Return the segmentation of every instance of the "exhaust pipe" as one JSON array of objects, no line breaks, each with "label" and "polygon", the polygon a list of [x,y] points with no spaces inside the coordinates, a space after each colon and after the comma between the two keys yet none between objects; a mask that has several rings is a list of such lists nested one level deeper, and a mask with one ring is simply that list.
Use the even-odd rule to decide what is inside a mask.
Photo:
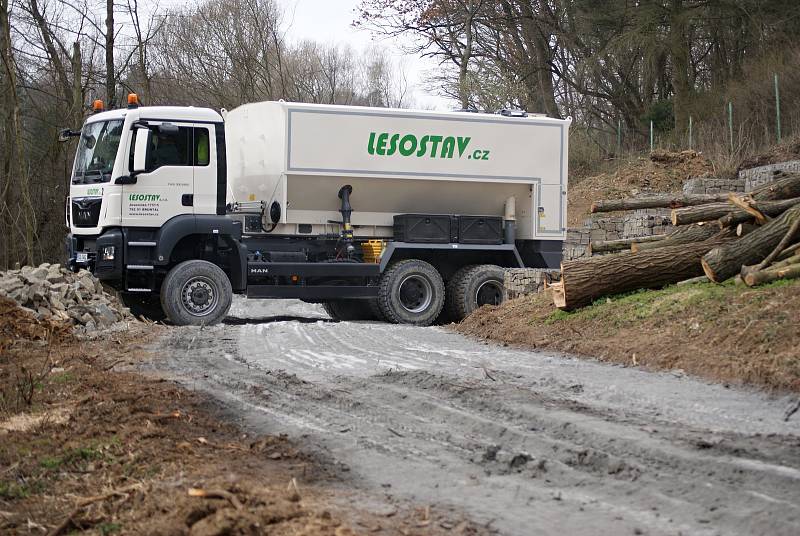
[{"label": "exhaust pipe", "polygon": [[515,201],[515,197],[511,196],[505,201],[504,218],[504,244],[515,244],[516,236],[516,220]]},{"label": "exhaust pipe", "polygon": [[345,185],[338,191],[338,196],[341,200],[341,205],[340,212],[342,216],[342,221],[341,240],[345,248],[345,253],[348,259],[352,258],[355,249],[353,243],[353,228],[351,224],[351,220],[352,208],[349,197],[353,189],[351,185]]}]

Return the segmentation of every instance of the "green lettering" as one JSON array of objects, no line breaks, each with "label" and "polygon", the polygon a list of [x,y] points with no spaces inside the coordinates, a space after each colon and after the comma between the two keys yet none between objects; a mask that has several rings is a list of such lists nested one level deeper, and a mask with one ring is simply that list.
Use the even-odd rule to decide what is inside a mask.
[{"label": "green lettering", "polygon": [[399,138],[399,134],[395,134],[391,136],[390,141],[389,148],[386,154],[389,156],[393,155],[396,152],[397,148],[397,143]]},{"label": "green lettering", "polygon": [[432,136],[431,135],[430,140],[432,143],[431,151],[430,156],[431,158],[435,158],[436,156],[437,149],[440,142],[441,142],[443,138],[442,136],[436,135],[437,136]]},{"label": "green lettering", "polygon": [[381,156],[385,155],[386,149],[386,144],[388,137],[388,133],[382,133],[377,137],[377,142],[376,153]]},{"label": "green lettering", "polygon": [[417,138],[411,134],[407,134],[400,140],[400,144],[399,151],[402,156],[408,156],[412,155],[415,151],[417,147]]},{"label": "green lettering", "polygon": [[455,138],[451,136],[444,138],[440,158],[452,158],[453,156],[455,145]]},{"label": "green lettering", "polygon": [[370,135],[368,143],[368,154],[373,155],[375,151],[374,146],[375,136],[375,132],[371,132]]},{"label": "green lettering", "polygon": [[426,135],[421,138],[419,146],[419,150],[417,152],[416,156],[418,157],[422,157],[427,151],[427,140],[428,142],[430,136]]},{"label": "green lettering", "polygon": [[457,137],[457,141],[458,147],[459,157],[461,157],[466,149],[471,139],[471,137]]}]

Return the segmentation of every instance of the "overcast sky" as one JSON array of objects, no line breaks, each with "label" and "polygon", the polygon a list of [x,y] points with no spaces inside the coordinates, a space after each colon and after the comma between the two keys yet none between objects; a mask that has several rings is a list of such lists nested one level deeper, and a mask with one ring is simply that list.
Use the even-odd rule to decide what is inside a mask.
[{"label": "overcast sky", "polygon": [[426,108],[447,110],[455,107],[457,103],[426,91],[422,86],[424,71],[436,67],[435,63],[416,57],[405,55],[397,44],[386,40],[373,41],[372,37],[368,31],[354,29],[351,25],[355,16],[354,11],[360,0],[276,0],[284,8],[287,27],[287,38],[291,40],[310,39],[327,43],[336,43],[347,44],[360,51],[374,45],[385,50],[397,60],[402,60],[406,68],[413,97],[416,104]]}]

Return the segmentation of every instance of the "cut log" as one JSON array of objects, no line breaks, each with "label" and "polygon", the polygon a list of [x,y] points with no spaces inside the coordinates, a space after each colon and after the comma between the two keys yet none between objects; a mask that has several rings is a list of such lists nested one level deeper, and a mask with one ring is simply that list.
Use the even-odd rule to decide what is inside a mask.
[{"label": "cut log", "polygon": [[756,201],[764,201],[786,199],[800,197],[800,173],[775,172],[773,175],[773,180],[753,190],[749,195]]},{"label": "cut log", "polygon": [[740,237],[744,236],[758,229],[757,225],[750,223],[741,223],[736,226],[736,236]]},{"label": "cut log", "polygon": [[[752,221],[755,217],[754,213],[738,207],[730,202],[724,203],[714,203],[672,210],[671,219],[673,225],[685,225],[693,223],[715,220],[719,220],[719,227],[734,227],[739,223]],[[752,204],[752,209],[767,216],[777,216],[798,202],[799,198],[771,201],[763,201]]]},{"label": "cut log", "polygon": [[736,207],[750,214],[758,225],[762,225],[766,223],[771,219],[762,212],[756,207],[756,202],[749,196],[742,196],[732,193],[729,196],[729,202]]},{"label": "cut log", "polygon": [[708,239],[721,232],[715,225],[692,225],[679,227],[668,234],[666,239],[662,241],[651,243],[634,243],[631,247],[631,251],[635,253],[647,250],[694,242],[700,242]]},{"label": "cut log", "polygon": [[723,202],[727,200],[728,192],[717,194],[683,194],[665,195],[637,198],[631,198],[611,200],[600,200],[592,204],[591,209],[592,213],[634,210],[653,208],[675,208],[699,205],[716,202]]},{"label": "cut log", "polygon": [[[767,268],[769,270],[782,268],[792,264],[800,263],[800,254],[797,253],[793,255],[780,260]],[[757,265],[752,266],[744,266],[741,268],[740,275],[746,283],[747,277],[763,270]]]},{"label": "cut log", "polygon": [[[800,198],[793,198],[783,200],[759,202],[755,203],[754,208],[766,216],[774,217],[778,216],[789,208],[800,202]],[[734,227],[739,224],[752,222],[754,219],[753,215],[730,204],[731,211],[723,217],[719,218],[718,223],[720,228]]]},{"label": "cut log", "polygon": [[779,217],[735,242],[723,245],[710,251],[703,256],[702,263],[704,272],[708,278],[715,282],[721,282],[740,273],[742,266],[757,264],[768,256],[785,236],[794,223],[800,216],[800,203],[786,211]]},{"label": "cut log", "polygon": [[731,231],[723,231],[706,241],[659,248],[639,253],[626,252],[561,263],[562,279],[558,286],[553,285],[553,299],[556,306],[565,310],[572,310],[589,304],[601,297],[646,288],[656,288],[699,276],[703,274],[699,261],[702,256],[712,249],[736,239]]},{"label": "cut log", "polygon": [[793,279],[800,278],[800,262],[792,264],[778,268],[771,268],[751,273],[744,277],[745,283],[750,287],[768,283],[782,279]]},{"label": "cut log", "polygon": [[629,249],[634,242],[639,243],[660,241],[665,239],[668,235],[654,235],[648,236],[625,239],[602,241],[604,240],[591,241],[589,245],[589,255],[597,253],[607,253],[621,251],[627,249]]},{"label": "cut log", "polygon": [[800,242],[786,248],[779,257],[778,261],[784,260],[792,256],[800,250]]},{"label": "cut log", "polygon": [[717,220],[729,214],[735,210],[739,210],[728,202],[718,202],[683,208],[673,209],[671,215],[671,220],[673,225],[687,225],[687,224]]}]

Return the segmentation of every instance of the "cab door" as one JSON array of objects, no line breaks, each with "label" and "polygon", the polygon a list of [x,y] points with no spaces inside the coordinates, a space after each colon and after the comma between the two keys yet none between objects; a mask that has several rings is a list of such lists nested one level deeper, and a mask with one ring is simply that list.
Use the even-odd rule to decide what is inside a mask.
[{"label": "cab door", "polygon": [[215,126],[211,124],[196,124],[193,132],[194,140],[194,213],[199,214],[213,215],[217,213],[217,195],[218,183],[217,150],[215,132]]},{"label": "cab door", "polygon": [[[173,127],[160,129],[157,125],[169,122],[148,121],[150,128],[150,139],[146,155],[146,170],[136,175],[134,184],[124,184],[122,192],[122,225],[130,227],[159,227],[173,217],[185,214],[193,214],[194,178],[194,125],[178,122],[170,123]],[[134,136],[130,146],[129,171],[133,169],[133,154],[135,143]],[[148,135],[148,129],[135,129],[136,136]]]}]

